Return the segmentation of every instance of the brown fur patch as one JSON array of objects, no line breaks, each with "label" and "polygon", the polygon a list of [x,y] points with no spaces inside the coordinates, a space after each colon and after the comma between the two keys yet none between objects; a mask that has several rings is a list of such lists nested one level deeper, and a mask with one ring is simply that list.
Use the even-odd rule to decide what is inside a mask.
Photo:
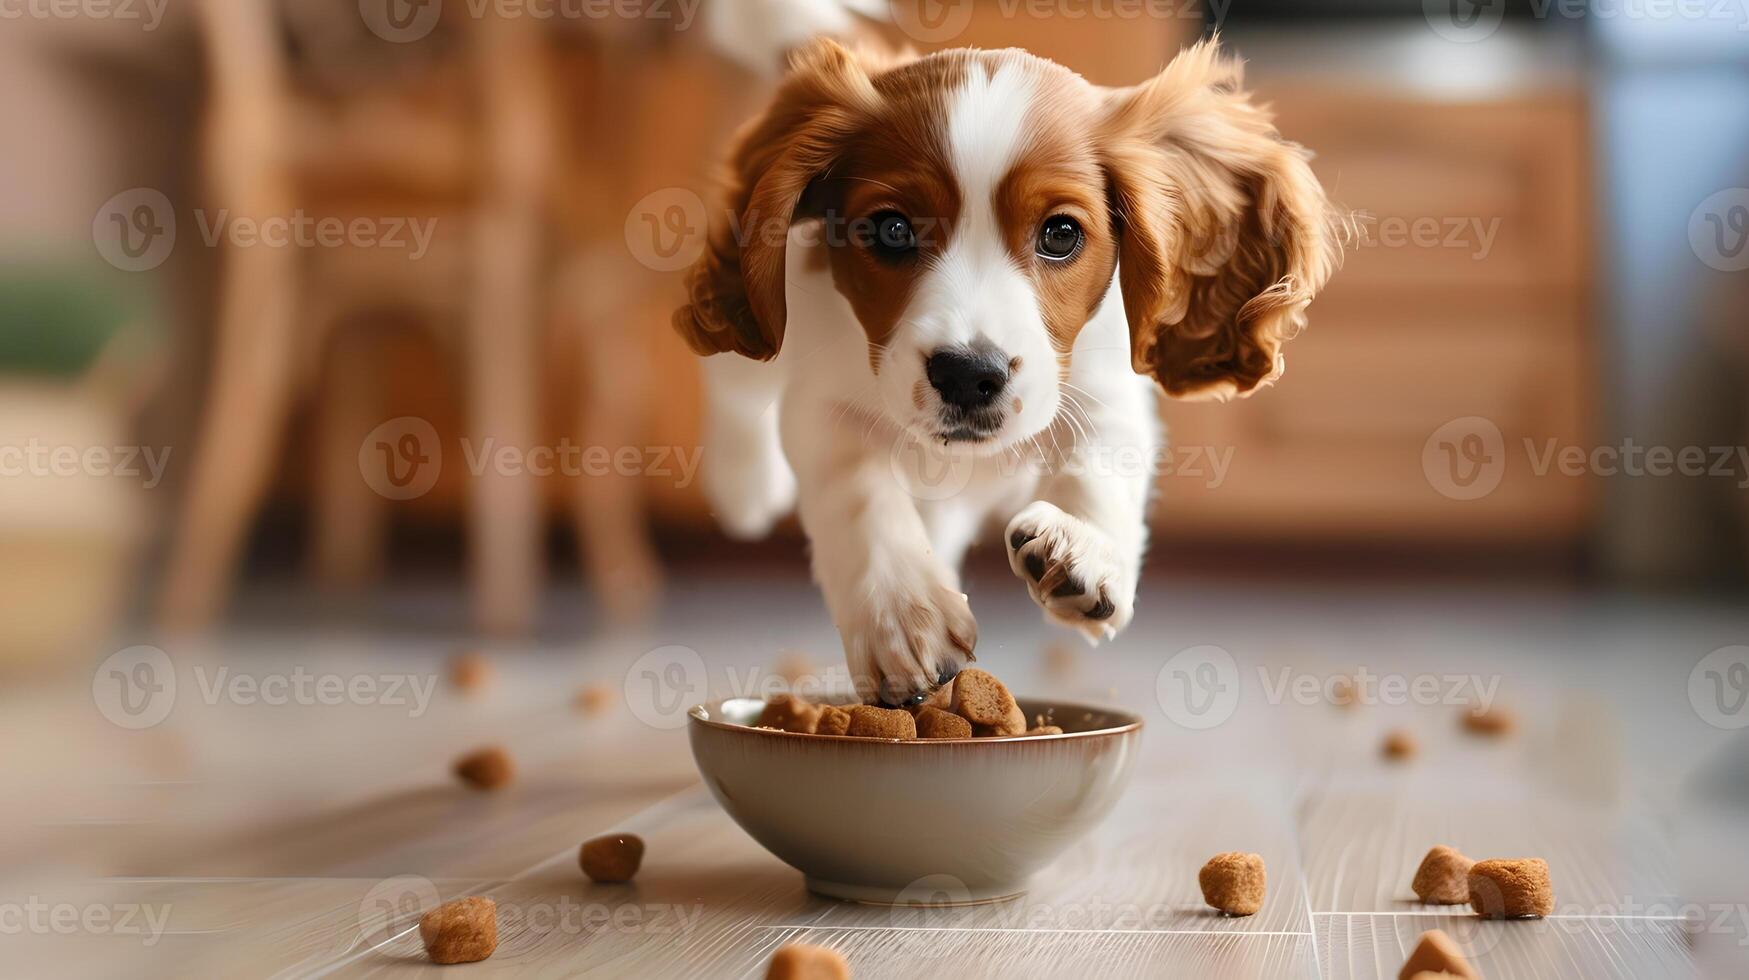
[{"label": "brown fur patch", "polygon": [[[1051,135],[1036,140],[996,188],[994,206],[1010,254],[1032,281],[1044,322],[1060,358],[1066,359],[1079,332],[1097,310],[1111,280],[1117,259],[1117,244],[1107,207],[1105,176],[1092,152],[1089,139],[1079,138],[1085,129],[1068,121],[1067,99],[1038,109],[1039,126]],[[1047,219],[1061,215],[1074,219],[1083,229],[1084,243],[1072,257],[1056,262],[1037,253],[1039,233]]]},{"label": "brown fur patch", "polygon": [[[883,100],[879,111],[867,118],[838,161],[817,183],[825,217],[825,241],[837,290],[849,301],[871,346],[871,369],[878,373],[879,357],[908,306],[918,280],[931,258],[945,250],[962,205],[944,142],[946,119],[942,94],[957,85],[966,68],[969,52],[951,52],[910,63],[874,79],[874,87]],[[859,238],[873,233],[875,216],[891,210],[909,218],[919,244],[914,254],[900,261],[887,260],[859,243]]]},{"label": "brown fur patch", "polygon": [[1121,286],[1130,323],[1134,369],[1153,375],[1170,395],[1187,398],[1239,398],[1274,380],[1282,371],[1281,346],[1305,325],[1304,308],[1338,265],[1341,250],[1333,214],[1300,146],[1281,141],[1268,111],[1252,102],[1243,90],[1240,63],[1222,56],[1216,43],[1202,42],[1177,57],[1159,76],[1138,86],[1109,93],[1099,146],[1112,182],[1120,219]]}]

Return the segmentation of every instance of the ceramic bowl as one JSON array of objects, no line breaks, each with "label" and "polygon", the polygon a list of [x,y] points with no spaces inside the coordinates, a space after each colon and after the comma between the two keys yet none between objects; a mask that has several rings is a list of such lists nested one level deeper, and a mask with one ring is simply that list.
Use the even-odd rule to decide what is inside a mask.
[{"label": "ceramic bowl", "polygon": [[763,707],[758,699],[732,699],[691,708],[689,721],[690,745],[703,780],[729,815],[767,850],[804,874],[809,890],[836,898],[884,904],[953,905],[994,901],[1024,893],[1028,878],[1074,843],[1111,810],[1126,786],[1140,743],[1141,718],[1127,712],[1070,703],[1020,698],[1028,719],[1045,713],[1065,734],[1027,737],[900,741],[790,733],[750,727]]}]

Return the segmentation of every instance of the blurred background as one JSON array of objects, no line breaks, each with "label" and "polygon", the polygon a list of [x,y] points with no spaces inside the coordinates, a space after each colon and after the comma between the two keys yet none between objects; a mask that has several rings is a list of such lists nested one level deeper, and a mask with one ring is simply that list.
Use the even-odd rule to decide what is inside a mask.
[{"label": "blurred background", "polygon": [[1210,6],[1177,0],[1081,6],[962,3],[868,16],[826,4],[501,5],[441,15],[441,5],[309,0],[33,7],[21,0],[4,33],[3,376],[7,540],[32,562],[11,564],[12,658],[53,657],[131,614],[174,627],[204,628],[263,595],[327,596],[324,614],[379,616],[408,587],[463,585],[470,601],[444,607],[445,626],[515,634],[646,616],[675,563],[797,559],[793,524],[769,547],[727,546],[698,494],[697,365],[666,327],[680,270],[697,251],[716,153],[766,91],[787,44],[816,30],[930,47],[1023,45],[1110,85],[1142,79],[1191,39],[1219,28],[1290,137],[1311,147],[1332,198],[1355,213],[1362,237],[1292,353],[1290,382],[1239,406],[1165,406],[1178,465],[1162,476],[1154,560],[1175,568],[1255,576],[1317,568],[1553,577],[1567,583],[1740,590],[1746,553],[1744,323],[1749,37],[1737,6],[1648,13],[1633,5],[1236,1]]},{"label": "blurred background", "polygon": [[[57,810],[19,788],[66,782],[60,756],[110,745],[70,735],[69,706],[34,692],[90,684],[99,663],[142,644],[175,658],[321,649],[324,664],[364,663],[387,652],[429,673],[459,649],[505,649],[577,680],[672,639],[670,624],[775,621],[735,636],[770,653],[793,644],[838,659],[794,521],[752,545],[723,538],[699,493],[698,364],[668,328],[682,270],[700,250],[715,163],[728,137],[770,90],[788,47],[817,32],[932,48],[1020,45],[1111,86],[1145,79],[1188,42],[1214,31],[1250,63],[1247,77],[1361,232],[1274,388],[1237,405],[1162,405],[1175,448],[1160,479],[1147,588],[1188,595],[1251,596],[1287,637],[1301,608],[1332,645],[1366,622],[1368,597],[1413,591],[1444,630],[1489,617],[1450,597],[1503,596],[1547,628],[1670,636],[1706,621],[1693,645],[1647,641],[1622,656],[1650,665],[1679,705],[1690,669],[1710,649],[1741,642],[1749,511],[1749,14],[1745,4],[1485,0],[894,0],[622,0],[616,3],[398,0],[0,0],[0,664],[18,743],[8,812],[37,826],[8,857],[42,859],[35,842],[86,847],[90,814],[164,815],[178,805],[112,789]],[[170,739],[130,761],[177,784],[205,751]],[[973,552],[974,599],[1009,588],[998,550]],[[1142,613],[1135,632],[1163,650],[1194,642]],[[95,868],[141,868],[145,846],[131,837]],[[1321,588],[1341,617],[1269,599]],[[320,734],[243,715],[236,724],[299,739]],[[1603,683],[1629,701],[1645,676],[1624,670]],[[1749,757],[1740,738],[1723,764],[1734,768],[1749,795]]]}]

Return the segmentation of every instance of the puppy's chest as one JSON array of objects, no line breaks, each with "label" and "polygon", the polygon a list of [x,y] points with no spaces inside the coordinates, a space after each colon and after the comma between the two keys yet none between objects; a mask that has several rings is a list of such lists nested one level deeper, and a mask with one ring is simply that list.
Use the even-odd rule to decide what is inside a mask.
[{"label": "puppy's chest", "polygon": [[977,512],[1000,506],[1013,506],[1030,499],[1041,479],[1062,465],[1049,451],[1048,445],[1043,448],[1029,444],[988,456],[978,457],[950,454],[937,447],[906,438],[893,452],[890,462],[894,477],[901,482],[921,508]]}]

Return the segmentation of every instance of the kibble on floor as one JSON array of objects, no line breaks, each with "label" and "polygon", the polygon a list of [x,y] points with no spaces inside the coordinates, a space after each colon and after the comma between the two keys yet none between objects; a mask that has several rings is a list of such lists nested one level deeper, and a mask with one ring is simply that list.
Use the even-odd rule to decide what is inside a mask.
[{"label": "kibble on floor", "polygon": [[1469,902],[1476,913],[1486,918],[1545,917],[1554,911],[1554,900],[1548,864],[1538,857],[1517,859],[1494,859],[1479,861],[1472,866],[1468,880]]},{"label": "kibble on floor", "polygon": [[486,791],[498,790],[510,783],[514,777],[514,765],[509,756],[501,747],[491,746],[472,752],[456,760],[453,766],[453,773],[466,784],[473,788]]},{"label": "kibble on floor", "polygon": [[1515,716],[1506,709],[1497,706],[1485,709],[1476,707],[1465,710],[1461,717],[1463,729],[1473,734],[1490,737],[1501,737],[1512,733],[1516,726]]},{"label": "kibble on floor", "polygon": [[581,688],[575,696],[574,705],[578,710],[587,715],[597,715],[606,712],[614,703],[614,692],[609,686],[599,683],[591,683]]},{"label": "kibble on floor", "polygon": [[448,902],[428,911],[420,918],[419,932],[426,952],[432,963],[449,964],[476,962],[490,957],[497,947],[496,904],[491,898],[473,896]]},{"label": "kibble on floor", "polygon": [[449,663],[449,674],[451,685],[458,690],[466,694],[475,694],[489,686],[493,678],[493,670],[490,661],[480,653],[473,651],[464,651],[454,656]]},{"label": "kibble on floor", "polygon": [[1415,980],[1419,977],[1428,976],[1461,978],[1461,980],[1479,980],[1478,975],[1466,960],[1457,944],[1444,932],[1436,929],[1424,932],[1399,972],[1399,980]]},{"label": "kibble on floor", "polygon": [[1411,759],[1418,753],[1418,745],[1412,733],[1398,728],[1386,734],[1381,745],[1381,752],[1384,758],[1390,761],[1403,762]]},{"label": "kibble on floor", "polygon": [[1413,878],[1412,887],[1422,902],[1429,904],[1454,905],[1468,904],[1469,898],[1468,877],[1474,862],[1453,848],[1443,845],[1435,845],[1424,857]]},{"label": "kibble on floor", "polygon": [[773,955],[768,965],[766,980],[849,980],[851,973],[848,964],[837,951],[824,947],[798,943],[781,946]]},{"label": "kibble on floor", "polygon": [[579,852],[579,864],[582,871],[592,880],[599,883],[623,883],[631,880],[640,868],[646,845],[641,838],[631,834],[611,834],[591,839],[582,845]]},{"label": "kibble on floor", "polygon": [[1230,915],[1247,916],[1254,914],[1262,908],[1266,890],[1266,874],[1263,860],[1259,854],[1240,852],[1225,852],[1214,856],[1204,866],[1198,874],[1199,884],[1208,905]]}]

